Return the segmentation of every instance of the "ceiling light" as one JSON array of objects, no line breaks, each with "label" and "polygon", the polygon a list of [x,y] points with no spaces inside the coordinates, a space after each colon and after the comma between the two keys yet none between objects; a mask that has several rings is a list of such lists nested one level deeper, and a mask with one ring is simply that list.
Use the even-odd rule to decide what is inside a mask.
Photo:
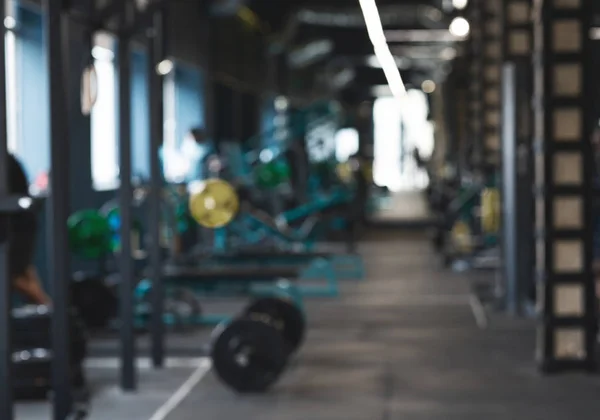
[{"label": "ceiling light", "polygon": [[[410,60],[400,57],[394,56],[394,60],[398,69],[406,69],[410,68],[410,64],[411,64]],[[369,67],[376,68],[382,68],[382,66],[380,62],[378,57],[376,55],[372,55],[367,58],[367,64]]]},{"label": "ceiling light", "polygon": [[436,88],[436,83],[431,80],[426,80],[422,83],[421,87],[423,92],[427,94],[430,94],[434,92]]},{"label": "ceiling light", "polygon": [[459,37],[452,34],[446,29],[439,30],[431,29],[427,29],[425,30],[389,30],[385,32],[387,40],[390,42],[407,42],[411,43],[452,42],[464,40],[464,37]]},{"label": "ceiling light", "polygon": [[282,96],[278,96],[274,101],[274,107],[276,111],[282,113],[286,111],[288,109],[289,103],[286,97]]},{"label": "ceiling light", "polygon": [[449,31],[453,36],[460,37],[466,37],[470,31],[470,27],[469,23],[465,18],[461,17],[454,18],[449,27]]},{"label": "ceiling light", "polygon": [[468,4],[468,0],[452,0],[452,6],[455,8],[453,9],[462,10],[466,8]]},{"label": "ceiling light", "polygon": [[174,68],[174,63],[170,60],[167,59],[162,61],[157,65],[157,73],[162,76],[165,76],[172,72]]},{"label": "ceiling light", "polygon": [[397,98],[401,98],[407,93],[394,58],[391,53],[386,40],[375,0],[359,0],[363,14],[369,37],[374,47],[375,54],[383,70],[393,95]]},{"label": "ceiling light", "polygon": [[6,16],[4,20],[4,24],[5,28],[11,30],[11,29],[15,29],[17,25],[17,22],[15,18],[11,16]]},{"label": "ceiling light", "polygon": [[448,61],[452,60],[457,57],[457,52],[455,48],[449,47],[443,49],[440,53],[439,57],[443,60]]}]

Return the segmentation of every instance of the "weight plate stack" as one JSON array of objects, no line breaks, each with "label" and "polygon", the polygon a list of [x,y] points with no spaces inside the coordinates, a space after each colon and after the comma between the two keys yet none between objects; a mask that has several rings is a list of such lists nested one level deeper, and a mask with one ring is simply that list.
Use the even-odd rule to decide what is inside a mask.
[{"label": "weight plate stack", "polygon": [[[49,308],[43,305],[28,305],[18,308],[12,310],[12,321],[14,342],[13,346],[16,351],[35,349],[44,349],[50,352],[51,347],[51,312]],[[70,350],[72,363],[75,365],[80,364],[86,356],[87,348],[87,333],[84,323],[78,315],[76,310],[71,310],[69,316],[69,322],[71,347]]]},{"label": "weight plate stack", "polygon": [[107,327],[111,319],[116,317],[118,309],[118,298],[114,289],[109,286],[101,276],[86,276],[85,277],[73,280],[70,286],[71,290],[71,300],[76,308],[87,328],[94,329],[103,329]]},{"label": "weight plate stack", "polygon": [[303,343],[305,335],[306,325],[304,314],[294,303],[289,300],[275,297],[265,297],[253,301],[244,311],[245,315],[251,318],[266,316],[271,319],[271,323],[279,330],[289,349],[289,353],[293,353],[297,351]]},{"label": "weight plate stack", "polygon": [[[51,333],[51,312],[48,307],[41,305],[29,305],[22,307],[12,310],[12,322],[14,330],[13,359],[13,367],[15,379],[14,388],[16,397],[21,399],[40,398],[46,397],[51,385],[51,366],[52,356]],[[70,356],[72,372],[82,371],[81,366],[87,352],[87,334],[85,326],[74,309],[69,314],[70,332]]]},{"label": "weight plate stack", "polygon": [[267,391],[278,379],[284,370],[288,359],[288,347],[279,331],[266,320],[247,317],[240,317],[220,326],[216,329],[211,351],[211,356],[215,373],[222,382],[239,393],[258,393]]},{"label": "weight plate stack", "polygon": [[20,400],[37,399],[42,399],[46,398],[48,393],[51,389],[51,353],[46,349],[31,349],[16,351],[13,354],[12,366],[13,372],[13,389],[15,398]]}]

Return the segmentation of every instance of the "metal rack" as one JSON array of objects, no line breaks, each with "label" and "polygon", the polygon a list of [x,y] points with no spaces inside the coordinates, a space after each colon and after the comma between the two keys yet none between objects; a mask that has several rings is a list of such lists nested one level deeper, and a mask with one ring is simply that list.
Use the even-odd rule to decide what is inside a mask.
[{"label": "metal rack", "polygon": [[536,1],[534,7],[534,101],[535,123],[534,127],[536,223],[536,272],[544,286],[538,300],[543,310],[538,329],[537,357],[542,371],[551,372],[577,369],[592,370],[597,369],[597,326],[596,297],[593,264],[593,162],[591,144],[593,98],[589,93],[594,82],[590,64],[591,50],[590,30],[594,0],[582,0],[578,2]]},{"label": "metal rack", "polygon": [[[151,321],[153,362],[156,367],[162,366],[164,358],[164,329],[161,317],[164,295],[160,278],[161,253],[158,237],[161,178],[158,151],[163,139],[162,120],[162,77],[155,68],[165,55],[163,0],[152,2],[144,11],[131,11],[129,3],[115,0],[100,10],[92,10],[88,16],[60,0],[43,0],[47,46],[47,62],[49,77],[51,160],[50,198],[47,213],[50,292],[53,300],[52,325],[52,387],[54,391],[52,419],[65,420],[72,412],[72,393],[69,375],[69,334],[68,323],[70,263],[67,226],[70,192],[68,107],[66,94],[68,38],[70,20],[83,23],[94,30],[105,29],[104,23],[112,17],[121,17],[117,33],[119,44],[119,124],[121,185],[119,199],[121,211],[121,236],[123,243],[120,259],[121,283],[120,287],[121,347],[121,387],[125,390],[135,390],[137,385],[135,362],[136,353],[133,320],[133,284],[134,278],[130,232],[132,224],[131,203],[132,192],[131,175],[131,141],[130,137],[131,115],[129,48],[131,37],[141,29],[153,28],[148,35],[148,48],[150,55],[148,86],[150,93],[149,108],[150,116],[151,171],[150,214],[152,244],[150,252],[150,264],[153,275],[152,279],[156,292],[153,297],[154,316]],[[25,210],[19,206],[18,197],[9,196],[7,166],[8,159],[6,122],[5,59],[4,43],[0,43],[0,223],[8,224],[3,216]],[[0,392],[0,419],[9,420],[14,418],[12,387],[10,309],[0,311]],[[5,280],[0,287],[0,301],[5,309],[11,307],[7,243],[0,243],[0,277]],[[4,18],[6,0],[0,0],[0,18]]]}]

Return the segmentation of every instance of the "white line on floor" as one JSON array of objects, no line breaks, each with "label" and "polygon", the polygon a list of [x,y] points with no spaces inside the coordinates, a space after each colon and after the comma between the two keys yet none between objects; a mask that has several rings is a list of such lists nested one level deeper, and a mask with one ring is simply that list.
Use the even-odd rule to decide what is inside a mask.
[{"label": "white line on floor", "polygon": [[149,420],[165,420],[167,417],[182,402],[202,379],[210,369],[210,363],[202,363],[171,397],[152,415]]},{"label": "white line on floor", "polygon": [[476,296],[472,294],[469,299],[469,303],[477,325],[481,329],[487,328],[488,322],[486,313],[484,308],[480,301]]},{"label": "white line on floor", "polygon": [[[165,358],[165,363],[164,367],[169,368],[192,368],[205,367],[210,368],[210,362],[209,358],[196,358],[174,357]],[[112,357],[110,358],[90,358],[85,361],[85,368],[108,369],[119,369],[121,365],[120,358]],[[143,357],[136,360],[136,365],[138,369],[148,370],[154,368],[151,359],[147,357]]]}]

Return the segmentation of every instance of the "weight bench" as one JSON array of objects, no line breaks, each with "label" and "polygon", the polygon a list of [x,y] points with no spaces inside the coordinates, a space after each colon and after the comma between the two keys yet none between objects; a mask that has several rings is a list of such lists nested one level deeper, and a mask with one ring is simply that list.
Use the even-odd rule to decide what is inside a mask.
[{"label": "weight bench", "polygon": [[[179,264],[171,262],[164,265],[161,274],[162,279],[167,289],[188,289],[198,296],[209,297],[250,297],[254,298],[267,297],[280,297],[291,299],[298,308],[303,308],[303,299],[304,294],[295,283],[300,276],[301,272],[297,267],[289,266],[260,266],[256,265],[232,266],[226,266],[187,264]],[[200,314],[189,321],[194,324],[215,325],[231,318],[231,314]],[[143,280],[137,285],[136,292],[138,302],[145,304],[153,286],[149,280]],[[166,314],[164,318],[166,323],[173,322]],[[149,313],[149,308],[145,309],[141,313]],[[140,321],[140,327],[145,322]]]},{"label": "weight bench", "polygon": [[163,279],[170,280],[180,278],[190,279],[194,281],[206,281],[210,280],[221,281],[243,281],[247,282],[258,281],[270,281],[284,278],[289,280],[298,278],[299,274],[299,269],[289,266],[226,266],[198,265],[169,263],[163,266],[162,275]]},{"label": "weight bench", "polygon": [[[365,278],[365,272],[363,259],[361,255],[357,254],[341,254],[328,252],[308,251],[300,251],[300,252],[284,250],[267,250],[263,249],[243,249],[235,252],[227,253],[215,253],[206,257],[206,259],[223,263],[242,263],[253,262],[261,264],[310,264],[315,261],[320,260],[326,260],[332,265],[337,279],[356,280],[360,280]],[[318,278],[318,273],[313,271],[305,272],[311,278]],[[316,265],[311,266],[316,269]]]},{"label": "weight bench", "polygon": [[[182,281],[188,284],[184,287],[194,286],[196,282],[211,281],[216,284],[220,282],[237,283],[238,288],[255,291],[265,289],[264,283],[275,283],[279,280],[284,279],[294,281],[294,286],[302,297],[339,297],[338,275],[332,260],[322,258],[300,259],[280,259],[274,260],[265,253],[263,260],[257,255],[245,255],[241,257],[236,254],[223,254],[215,256],[198,257],[190,256],[185,258],[185,262],[175,261],[165,265],[163,269],[163,278],[170,283],[174,282],[183,287]],[[191,261],[200,261],[192,264]],[[245,293],[241,291],[236,294]],[[304,284],[299,284],[301,280]]]}]

